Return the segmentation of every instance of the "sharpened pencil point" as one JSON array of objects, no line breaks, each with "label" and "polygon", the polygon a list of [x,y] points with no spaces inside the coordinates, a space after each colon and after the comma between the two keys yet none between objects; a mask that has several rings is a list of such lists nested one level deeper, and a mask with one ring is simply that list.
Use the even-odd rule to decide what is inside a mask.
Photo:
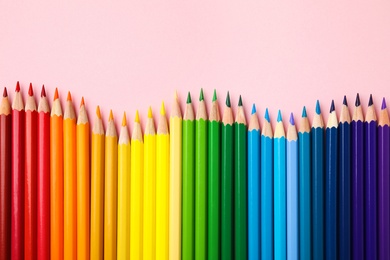
[{"label": "sharpened pencil point", "polygon": [[111,109],[110,112],[108,121],[112,121],[113,119],[113,113]]},{"label": "sharpened pencil point", "polygon": [[346,95],[344,95],[343,101],[343,105],[348,106]]},{"label": "sharpened pencil point", "polygon": [[303,118],[307,117],[307,113],[306,108],[304,105],[302,112],[302,118]]},{"label": "sharpened pencil point", "polygon": [[96,109],[96,114],[99,119],[101,119],[101,115],[100,108],[98,105]]},{"label": "sharpened pencil point", "polygon": [[162,102],[161,109],[160,110],[160,114],[164,116],[165,116],[166,113],[165,108],[164,102]]},{"label": "sharpened pencil point", "polygon": [[72,99],[70,91],[69,92],[68,90],[67,101],[72,101]]},{"label": "sharpened pencil point", "polygon": [[217,100],[217,96],[216,89],[214,89],[213,97],[212,101],[216,101]]},{"label": "sharpened pencil point", "polygon": [[175,102],[176,101],[178,101],[178,97],[177,90],[175,90],[174,95]]},{"label": "sharpened pencil point", "polygon": [[127,126],[126,113],[127,112],[124,112],[122,120],[122,126]]},{"label": "sharpened pencil point", "polygon": [[251,114],[255,114],[256,112],[256,108],[255,104],[253,104]]},{"label": "sharpened pencil point", "polygon": [[41,97],[46,97],[46,94],[44,84],[42,87],[41,93]]},{"label": "sharpened pencil point", "polygon": [[134,122],[140,123],[139,112],[140,111],[136,110],[135,118]]},{"label": "sharpened pencil point", "polygon": [[188,104],[192,103],[191,96],[190,92],[188,92],[187,99],[186,103]]},{"label": "sharpened pencil point", "polygon": [[290,124],[294,126],[295,124],[293,113],[291,113],[290,116],[290,121],[289,119]]},{"label": "sharpened pencil point", "polygon": [[4,86],[3,97],[7,97],[8,95],[6,86],[5,88]]},{"label": "sharpened pencil point", "polygon": [[316,109],[316,114],[319,115],[321,114],[321,110],[319,100],[317,100],[316,104],[316,108],[315,111]]},{"label": "sharpened pencil point", "polygon": [[30,83],[28,93],[29,96],[33,96],[33,90],[32,83]]},{"label": "sharpened pencil point", "polygon": [[355,103],[355,107],[357,107],[361,105],[360,100],[359,92],[358,94],[357,92]]},{"label": "sharpened pencil point", "polygon": [[229,91],[227,92],[226,101],[226,106],[230,108],[231,107],[230,96]]},{"label": "sharpened pencil point", "polygon": [[201,88],[199,99],[199,101],[203,101],[204,99],[204,97],[203,88]]},{"label": "sharpened pencil point", "polygon": [[281,122],[282,120],[281,110],[278,110],[278,113],[277,122]]},{"label": "sharpened pencil point", "polygon": [[372,106],[373,105],[373,101],[372,94],[370,94],[370,96],[368,106]]},{"label": "sharpened pencil point", "polygon": [[83,96],[80,103],[80,108],[85,105],[84,98]]},{"label": "sharpened pencil point", "polygon": [[240,94],[239,99],[238,106],[242,106],[242,98]]},{"label": "sharpened pencil point", "polygon": [[383,110],[387,108],[385,97],[383,97],[381,108],[381,110]]},{"label": "sharpened pencil point", "polygon": [[15,92],[19,92],[20,90],[20,85],[18,80],[17,82]]},{"label": "sharpened pencil point", "polygon": [[330,109],[330,113],[333,113],[331,112],[335,111],[335,109],[334,100],[332,100]]},{"label": "sharpened pencil point", "polygon": [[153,117],[152,114],[152,109],[149,105],[148,112],[148,116],[147,114],[148,118],[152,118]]},{"label": "sharpened pencil point", "polygon": [[58,89],[57,87],[55,90],[55,92],[53,100],[55,100],[59,98]]},{"label": "sharpened pencil point", "polygon": [[267,122],[270,122],[269,111],[268,113],[268,108],[266,108],[265,113],[264,119],[265,118]]}]

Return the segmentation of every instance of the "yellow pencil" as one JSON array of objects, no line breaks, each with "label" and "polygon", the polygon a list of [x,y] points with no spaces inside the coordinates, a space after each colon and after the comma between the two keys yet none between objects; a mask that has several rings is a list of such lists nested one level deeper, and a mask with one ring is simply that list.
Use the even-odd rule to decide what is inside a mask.
[{"label": "yellow pencil", "polygon": [[170,119],[170,169],[169,200],[169,260],[181,260],[181,222],[182,176],[182,117],[178,100],[177,93],[175,91],[175,99],[173,103]]},{"label": "yellow pencil", "polygon": [[90,255],[91,259],[103,259],[103,221],[104,189],[104,149],[105,141],[104,130],[99,106],[97,106],[94,124],[92,131],[91,162],[91,219],[90,242]]},{"label": "yellow pencil", "polygon": [[64,259],[72,260],[77,258],[77,196],[76,198],[77,190],[77,173],[76,150],[76,117],[70,92],[68,92],[68,95],[64,113],[63,128],[64,166],[64,238]]},{"label": "yellow pencil", "polygon": [[130,242],[130,170],[131,172],[130,163],[131,156],[130,158],[131,149],[129,135],[127,127],[126,117],[126,113],[124,113],[121,130],[119,135],[118,152],[118,211],[117,234],[117,260],[128,260],[130,257],[130,252],[129,248]]},{"label": "yellow pencil", "polygon": [[155,227],[156,215],[156,171],[156,141],[155,128],[151,109],[149,106],[147,121],[144,134],[144,186],[143,195],[144,202],[143,213],[143,254],[144,260],[156,260],[155,238],[156,239]]},{"label": "yellow pencil", "polygon": [[168,260],[169,258],[169,204],[169,158],[170,154],[169,145],[169,136],[167,119],[166,119],[164,103],[161,104],[160,117],[157,129],[156,146],[157,153],[156,158],[156,256],[160,260]]},{"label": "yellow pencil", "polygon": [[105,142],[105,171],[104,202],[104,259],[109,260],[117,260],[117,201],[118,169],[118,140],[112,111],[110,111],[106,133]]},{"label": "yellow pencil", "polygon": [[77,260],[84,260],[89,259],[89,246],[90,222],[89,224],[90,216],[90,151],[90,135],[90,129],[86,110],[85,108],[84,99],[82,98],[76,127],[77,141]]},{"label": "yellow pencil", "polygon": [[142,219],[143,214],[142,210],[143,204],[143,152],[144,146],[138,110],[137,109],[136,113],[131,141],[131,172],[130,189],[131,193],[130,198],[130,203],[131,207],[130,212],[130,259],[137,260],[141,260],[144,258],[142,256],[143,250],[142,246],[143,238],[142,234],[143,230],[142,225],[143,217]]}]

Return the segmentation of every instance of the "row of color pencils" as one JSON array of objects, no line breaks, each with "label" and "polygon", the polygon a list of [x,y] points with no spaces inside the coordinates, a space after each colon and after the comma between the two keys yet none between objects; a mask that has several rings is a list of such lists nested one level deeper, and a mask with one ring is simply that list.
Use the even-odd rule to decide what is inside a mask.
[{"label": "row of color pencils", "polygon": [[91,128],[83,98],[77,116],[69,92],[63,113],[57,89],[50,109],[43,86],[37,108],[31,83],[25,105],[18,84],[11,107],[5,88],[0,106],[0,259],[244,259],[386,259],[390,254],[390,162],[389,118],[384,98],[378,122],[371,96],[365,118],[358,94],[351,118],[345,96],[339,118],[332,100],[326,128],[323,122],[320,106],[318,101],[311,126],[304,106],[298,130],[292,113],[285,131],[280,110],[274,132],[267,109],[261,130],[255,105],[253,105],[248,127],[241,97],[234,119],[229,92],[221,115],[215,90],[209,112],[201,89],[196,114],[189,93],[183,117],[176,93],[168,122],[163,102],[156,129],[151,108],[149,107],[145,130],[142,132],[140,115],[136,110],[133,129],[130,134],[124,113],[118,137],[112,111],[105,132],[99,106]]}]

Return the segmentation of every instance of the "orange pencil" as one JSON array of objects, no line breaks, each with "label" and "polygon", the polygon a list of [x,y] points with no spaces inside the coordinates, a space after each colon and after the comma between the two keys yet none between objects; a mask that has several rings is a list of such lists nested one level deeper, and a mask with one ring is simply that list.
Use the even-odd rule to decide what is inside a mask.
[{"label": "orange pencil", "polygon": [[52,107],[50,123],[50,197],[50,220],[51,234],[50,242],[51,254],[51,259],[62,260],[64,255],[64,236],[63,232],[64,228],[64,221],[63,217],[64,209],[64,204],[63,165],[63,120],[62,111],[57,88],[55,91],[54,99]]}]

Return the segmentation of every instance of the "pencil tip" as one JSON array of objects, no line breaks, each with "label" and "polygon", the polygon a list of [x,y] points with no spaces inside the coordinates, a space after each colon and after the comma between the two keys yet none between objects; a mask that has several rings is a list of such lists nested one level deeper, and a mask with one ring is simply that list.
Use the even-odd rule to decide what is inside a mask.
[{"label": "pencil tip", "polygon": [[55,100],[59,98],[58,89],[57,87],[55,90],[55,92],[53,100]]},{"label": "pencil tip", "polygon": [[373,101],[372,94],[370,94],[370,96],[368,106],[372,106],[373,105]]},{"label": "pencil tip", "polygon": [[175,102],[176,101],[178,101],[178,97],[177,90],[175,90],[174,95]]},{"label": "pencil tip", "polygon": [[239,99],[238,106],[242,106],[242,98],[240,94]]},{"label": "pencil tip", "polygon": [[361,105],[359,93],[357,93],[355,103],[355,107],[357,107]]},{"label": "pencil tip", "polygon": [[80,108],[85,105],[84,98],[83,96],[80,103]]},{"label": "pencil tip", "polygon": [[229,91],[227,92],[226,101],[226,106],[230,108],[231,107],[230,96]]},{"label": "pencil tip", "polygon": [[217,96],[216,89],[214,89],[213,97],[212,101],[216,101],[217,100]]},{"label": "pencil tip", "polygon": [[330,109],[330,113],[332,113],[335,109],[334,100],[332,100]]},{"label": "pencil tip", "polygon": [[315,111],[316,109],[316,114],[318,115],[322,114],[321,113],[320,103],[318,99],[316,103],[316,107]]},{"label": "pencil tip", "polygon": [[5,87],[4,86],[3,97],[8,97],[7,88]]},{"label": "pencil tip", "polygon": [[46,97],[46,94],[44,85],[42,85],[41,93],[41,97]]},{"label": "pencil tip", "polygon": [[281,110],[278,110],[277,122],[281,122],[282,120]]},{"label": "pencil tip", "polygon": [[108,121],[112,121],[113,119],[113,113],[111,108],[110,111],[110,112]]},{"label": "pencil tip", "polygon": [[264,119],[265,118],[267,122],[270,122],[269,111],[268,113],[268,108],[266,108],[265,113]]},{"label": "pencil tip", "polygon": [[307,117],[307,113],[306,108],[304,105],[302,112],[302,116],[303,118]]},{"label": "pencil tip", "polygon": [[149,106],[148,111],[148,116],[147,114],[148,118],[152,118],[153,117],[152,114],[152,110],[151,106]]},{"label": "pencil tip", "polygon": [[140,111],[136,110],[135,121],[135,122],[140,123],[139,112]]},{"label": "pencil tip", "polygon": [[101,115],[100,108],[98,105],[96,109],[96,114],[99,119],[101,119]]},{"label": "pencil tip", "polygon": [[162,102],[161,109],[160,110],[160,114],[164,116],[165,116],[166,113],[165,108],[164,102]]},{"label": "pencil tip", "polygon": [[127,112],[124,112],[122,120],[122,126],[127,126],[126,113]]},{"label": "pencil tip", "polygon": [[15,92],[19,92],[20,90],[20,85],[18,80],[17,82]]},{"label": "pencil tip", "polygon": [[69,92],[68,90],[67,101],[72,101],[72,99],[70,91]]},{"label": "pencil tip", "polygon": [[383,97],[381,109],[383,110],[387,108],[385,97]]},{"label": "pencil tip", "polygon": [[343,101],[343,105],[348,106],[346,95],[344,95]]},{"label": "pencil tip", "polygon": [[290,116],[290,121],[289,119],[290,124],[294,126],[295,124],[293,113],[291,113]]},{"label": "pencil tip", "polygon": [[252,106],[252,109],[251,114],[255,114],[256,112],[256,107],[254,103]]},{"label": "pencil tip", "polygon": [[199,101],[203,101],[204,99],[204,97],[203,88],[201,88],[199,99]]},{"label": "pencil tip", "polygon": [[28,93],[29,96],[33,96],[33,90],[32,83],[30,83]]},{"label": "pencil tip", "polygon": [[191,104],[192,103],[191,96],[190,92],[188,92],[187,99],[186,103],[189,104]]}]

